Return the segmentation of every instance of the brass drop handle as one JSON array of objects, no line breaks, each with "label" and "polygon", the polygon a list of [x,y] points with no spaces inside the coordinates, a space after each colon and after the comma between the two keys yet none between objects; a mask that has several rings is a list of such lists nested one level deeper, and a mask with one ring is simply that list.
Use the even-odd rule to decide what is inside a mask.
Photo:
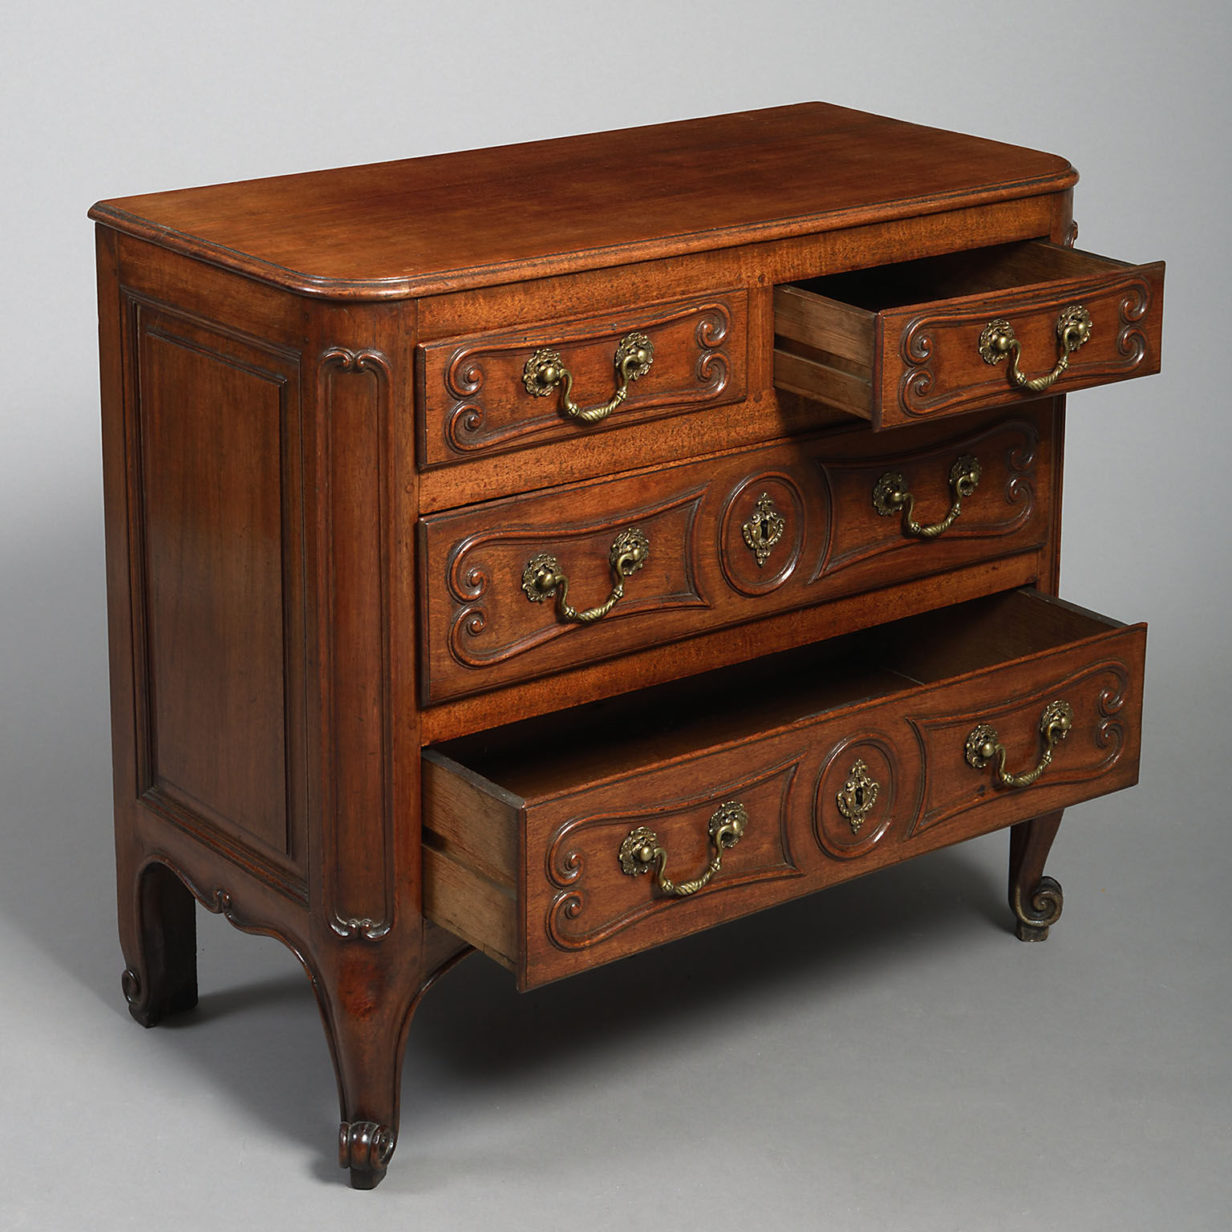
[{"label": "brass drop handle", "polygon": [[607,599],[597,607],[579,611],[567,603],[569,583],[555,556],[545,553],[536,554],[527,563],[522,574],[522,588],[531,602],[541,602],[555,596],[558,616],[563,622],[586,624],[592,623],[606,616],[623,596],[625,579],[642,568],[648,559],[649,543],[647,536],[638,528],[631,527],[619,533],[611,545],[609,561],[613,577],[613,588]]},{"label": "brass drop handle", "polygon": [[896,472],[889,472],[881,476],[874,487],[872,499],[878,515],[887,516],[902,512],[902,533],[908,537],[928,539],[935,538],[950,528],[961,513],[962,501],[972,495],[981,479],[981,469],[977,458],[964,454],[954,462],[949,474],[949,484],[952,495],[951,508],[942,520],[930,525],[922,525],[913,519],[915,498],[908,489],[903,475]]},{"label": "brass drop handle", "polygon": [[1035,378],[1027,378],[1018,368],[1021,346],[1010,323],[1003,319],[995,319],[987,324],[981,333],[978,345],[980,355],[988,365],[996,365],[1009,356],[1011,361],[1007,372],[1012,385],[1036,394],[1047,390],[1068,368],[1070,356],[1088,341],[1092,331],[1092,318],[1083,306],[1075,304],[1065,307],[1059,315],[1056,330],[1061,352],[1060,357],[1051,372]]},{"label": "brass drop handle", "polygon": [[657,866],[656,886],[663,895],[674,897],[685,897],[695,894],[707,885],[720,870],[724,852],[737,844],[743,836],[748,822],[748,816],[744,805],[736,800],[721,805],[709,819],[708,830],[713,856],[703,873],[695,879],[677,884],[665,874],[668,852],[660,845],[656,831],[644,826],[635,827],[621,843],[619,857],[622,870],[626,875],[633,876],[648,873]]},{"label": "brass drop handle", "polygon": [[1042,711],[1039,728],[1045,747],[1039,762],[1033,769],[1017,774],[1006,771],[1007,750],[999,741],[996,729],[987,724],[980,724],[972,730],[967,739],[965,749],[966,760],[975,770],[982,770],[996,757],[997,763],[994,773],[997,782],[1003,786],[1017,788],[1030,786],[1038,780],[1051,763],[1056,745],[1066,738],[1074,723],[1074,709],[1065,700],[1053,700]]},{"label": "brass drop handle", "polygon": [[539,397],[548,397],[563,381],[564,385],[562,410],[565,415],[586,424],[594,424],[604,419],[628,397],[630,382],[638,380],[648,372],[653,362],[653,345],[645,333],[633,332],[620,340],[613,359],[619,382],[616,392],[607,403],[585,409],[572,401],[573,375],[562,361],[560,353],[550,348],[539,348],[526,362],[523,373],[523,382],[528,394]]}]

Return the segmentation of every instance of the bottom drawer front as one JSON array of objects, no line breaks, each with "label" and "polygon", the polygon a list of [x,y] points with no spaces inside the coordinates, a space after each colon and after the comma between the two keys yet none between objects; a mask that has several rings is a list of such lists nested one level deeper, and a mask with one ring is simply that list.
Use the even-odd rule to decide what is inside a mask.
[{"label": "bottom drawer front", "polygon": [[1028,592],[1012,592],[623,699],[523,723],[424,751],[426,914],[509,965],[527,988],[936,848],[1136,782],[1145,632]]}]

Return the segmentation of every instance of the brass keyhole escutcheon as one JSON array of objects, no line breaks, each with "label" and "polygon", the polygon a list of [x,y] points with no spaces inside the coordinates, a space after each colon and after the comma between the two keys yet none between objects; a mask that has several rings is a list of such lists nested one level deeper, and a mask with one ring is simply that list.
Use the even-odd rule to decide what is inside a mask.
[{"label": "brass keyhole escutcheon", "polygon": [[876,804],[881,785],[871,776],[868,766],[862,759],[858,759],[852,766],[842,789],[837,793],[836,802],[840,813],[848,822],[853,834],[858,834],[866,818]]},{"label": "brass keyhole escutcheon", "polygon": [[769,493],[763,492],[748,520],[743,523],[741,528],[745,544],[754,553],[759,569],[764,566],[776,544],[780,541],[785,529],[785,520],[775,507]]}]

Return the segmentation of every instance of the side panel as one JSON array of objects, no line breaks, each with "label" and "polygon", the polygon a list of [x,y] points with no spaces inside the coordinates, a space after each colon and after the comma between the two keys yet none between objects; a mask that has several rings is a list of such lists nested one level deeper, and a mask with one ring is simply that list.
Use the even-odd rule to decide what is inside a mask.
[{"label": "side panel", "polygon": [[128,293],[132,404],[129,432],[130,541],[133,547],[134,666],[137,788],[144,801],[213,845],[277,881],[304,892],[306,798],[302,674],[290,663],[290,649],[303,644],[304,560],[300,380],[297,354]]}]

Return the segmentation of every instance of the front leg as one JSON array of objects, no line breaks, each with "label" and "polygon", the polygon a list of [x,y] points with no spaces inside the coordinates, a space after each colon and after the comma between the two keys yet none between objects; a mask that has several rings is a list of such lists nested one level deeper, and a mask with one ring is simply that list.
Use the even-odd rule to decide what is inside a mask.
[{"label": "front leg", "polygon": [[1023,941],[1041,941],[1047,938],[1050,926],[1056,923],[1062,913],[1063,897],[1060,883],[1043,874],[1043,868],[1059,827],[1063,811],[1056,811],[1013,826],[1010,835],[1009,886],[1009,904],[1015,915],[1017,937]]},{"label": "front leg", "polygon": [[338,1146],[340,1166],[349,1169],[352,1188],[373,1189],[384,1177],[397,1140],[402,1063],[410,1021],[423,995],[436,979],[470,951],[469,945],[425,922],[422,942],[417,950],[412,946],[383,950],[381,941],[353,939],[333,942],[328,962],[314,982],[337,1074],[341,1117]]}]

